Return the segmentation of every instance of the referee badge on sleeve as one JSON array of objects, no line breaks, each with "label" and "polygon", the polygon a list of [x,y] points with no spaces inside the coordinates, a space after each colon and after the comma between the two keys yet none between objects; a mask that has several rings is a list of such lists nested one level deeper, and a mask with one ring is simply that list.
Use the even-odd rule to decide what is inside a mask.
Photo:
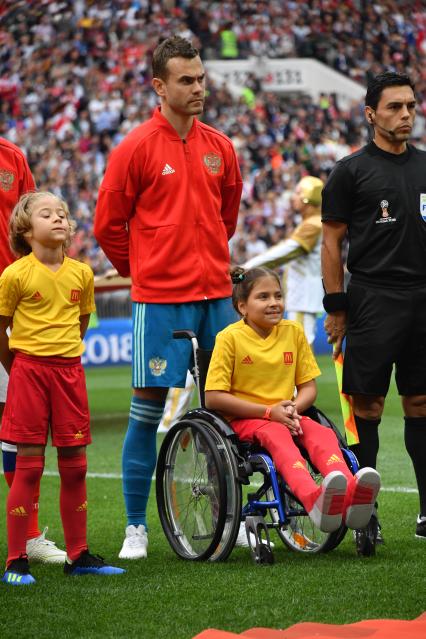
[{"label": "referee badge on sleeve", "polygon": [[424,222],[426,222],[426,193],[421,193],[420,196],[420,214]]}]

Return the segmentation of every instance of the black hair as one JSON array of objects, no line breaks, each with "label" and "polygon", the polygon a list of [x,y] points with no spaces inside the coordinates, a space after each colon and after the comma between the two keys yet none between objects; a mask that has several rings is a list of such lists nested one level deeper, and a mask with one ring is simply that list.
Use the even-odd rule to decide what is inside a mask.
[{"label": "black hair", "polygon": [[199,51],[194,47],[190,41],[179,36],[173,36],[164,40],[158,45],[154,51],[152,59],[152,73],[153,77],[167,80],[168,74],[167,64],[170,59],[176,57],[180,57],[188,59],[193,59],[199,55]]},{"label": "black hair", "polygon": [[240,316],[241,314],[238,308],[238,303],[242,301],[246,302],[257,280],[263,277],[274,277],[281,289],[281,284],[279,275],[275,272],[265,267],[256,267],[246,270],[241,267],[234,267],[231,271],[231,279],[233,284],[232,301],[234,308]]},{"label": "black hair", "polygon": [[370,79],[368,83],[365,99],[365,105],[370,107],[375,110],[381,97],[383,90],[389,87],[398,86],[410,86],[414,93],[415,89],[415,86],[409,76],[405,74],[393,72],[384,72]]}]

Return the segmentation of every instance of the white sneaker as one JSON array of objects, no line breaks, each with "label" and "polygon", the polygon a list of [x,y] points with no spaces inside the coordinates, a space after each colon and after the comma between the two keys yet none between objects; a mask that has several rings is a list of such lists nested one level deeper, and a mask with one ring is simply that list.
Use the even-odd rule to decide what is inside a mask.
[{"label": "white sneaker", "polygon": [[58,548],[53,541],[51,541],[45,538],[45,537],[49,527],[45,527],[41,535],[35,538],[28,540],[26,546],[26,552],[28,556],[28,560],[31,562],[38,562],[48,564],[65,564],[66,552]]},{"label": "white sneaker", "polygon": [[346,527],[353,529],[362,529],[367,526],[374,511],[376,498],[380,488],[381,482],[379,473],[375,469],[368,467],[364,467],[357,472],[349,484],[345,498],[343,510],[343,517]]},{"label": "white sneaker", "polygon": [[[235,547],[244,547],[248,548],[249,546],[245,525],[244,521],[240,523],[238,535],[235,543]],[[250,533],[252,545],[254,548],[256,545],[254,533]],[[275,544],[270,540],[270,547],[273,548],[275,547]],[[265,543],[264,539],[262,543]]]},{"label": "white sneaker", "polygon": [[347,485],[347,480],[344,474],[339,471],[333,471],[326,476],[321,485],[321,491],[309,512],[309,516],[315,525],[323,532],[332,532],[336,530],[341,526],[342,520],[342,514]]},{"label": "white sneaker", "polygon": [[119,559],[138,559],[147,557],[148,537],[144,525],[141,524],[137,526],[132,525],[126,526],[126,536],[124,540],[122,548],[119,554]]}]

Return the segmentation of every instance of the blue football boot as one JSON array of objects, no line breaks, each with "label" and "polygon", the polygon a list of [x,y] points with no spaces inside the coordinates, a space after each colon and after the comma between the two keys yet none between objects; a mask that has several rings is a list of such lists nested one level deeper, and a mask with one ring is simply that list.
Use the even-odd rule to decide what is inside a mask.
[{"label": "blue football boot", "polygon": [[64,570],[65,574],[70,575],[84,575],[88,574],[103,575],[111,575],[122,574],[126,572],[125,570],[120,568],[109,565],[104,562],[103,558],[98,555],[93,555],[89,553],[88,549],[81,553],[79,557],[75,561],[70,563],[68,559],[65,561]]},{"label": "blue football boot", "polygon": [[6,569],[1,581],[7,584],[7,585],[18,586],[30,585],[36,582],[36,581],[30,572],[28,560],[27,558],[21,556],[20,558],[12,561]]}]

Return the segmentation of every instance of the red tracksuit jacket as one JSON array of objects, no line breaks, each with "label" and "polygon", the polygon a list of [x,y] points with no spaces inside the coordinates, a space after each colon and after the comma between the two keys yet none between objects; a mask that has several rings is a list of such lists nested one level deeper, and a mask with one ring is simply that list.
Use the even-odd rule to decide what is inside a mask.
[{"label": "red tracksuit jacket", "polygon": [[242,180],[235,152],[231,142],[225,135],[195,119],[187,138],[183,141],[158,108],[151,119],[130,132],[111,154],[99,193],[94,226],[95,237],[109,259],[122,276],[132,275],[132,299],[138,302],[161,303],[179,303],[227,297],[231,294],[228,240],[233,234],[236,226],[242,187]]}]

